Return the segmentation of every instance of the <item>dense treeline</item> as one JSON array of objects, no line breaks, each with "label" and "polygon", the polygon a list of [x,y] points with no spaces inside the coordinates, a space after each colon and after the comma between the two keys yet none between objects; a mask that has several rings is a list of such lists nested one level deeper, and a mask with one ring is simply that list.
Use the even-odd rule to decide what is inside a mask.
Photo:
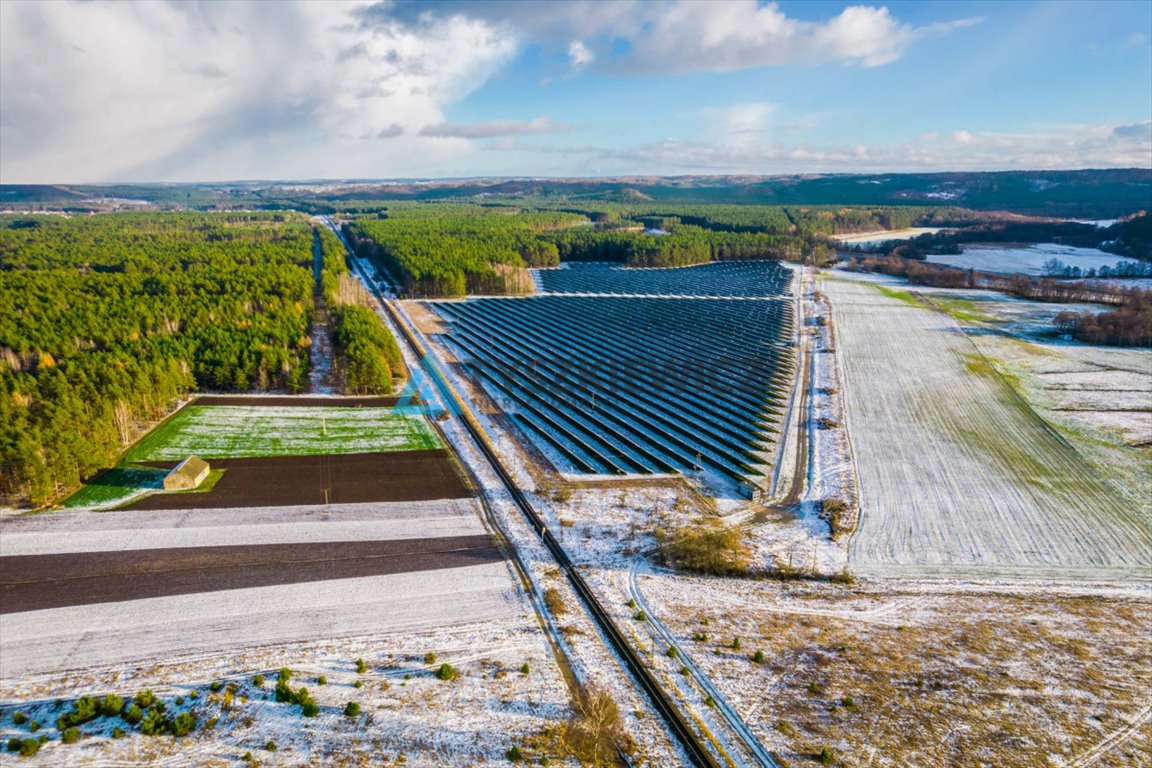
[{"label": "dense treeline", "polygon": [[1106,242],[1100,246],[1104,250],[1144,261],[1152,261],[1152,216],[1142,211],[1139,215],[1127,220],[1118,222],[1106,230]]},{"label": "dense treeline", "polygon": [[145,424],[163,416],[178,398],[197,388],[236,391],[252,389],[298,391],[306,386],[309,366],[309,330],[312,310],[311,229],[302,218],[289,214],[230,213],[226,214],[112,214],[70,219],[60,217],[0,218],[0,387],[0,498],[44,502],[114,461],[122,448]]},{"label": "dense treeline", "polygon": [[910,284],[938,287],[997,290],[1022,298],[1055,303],[1080,302],[1122,305],[1134,293],[1141,292],[1136,288],[1126,288],[1121,284],[1055,279],[1051,277],[1032,277],[1021,274],[1006,275],[888,256],[866,256],[851,258],[845,268],[851,271],[873,272],[907,278]]},{"label": "dense treeline", "polygon": [[[397,204],[373,216],[358,217],[345,229],[360,255],[376,261],[399,281],[405,294],[414,297],[452,297],[470,294],[522,294],[534,290],[528,268],[556,266],[562,261],[614,261],[637,267],[676,267],[725,260],[760,259],[822,261],[832,253],[821,235],[798,235],[782,208],[719,205],[714,212],[702,206],[664,206],[658,214],[651,207],[600,202],[557,210],[532,211],[495,205]],[[832,211],[830,221],[855,226],[856,220]]]},{"label": "dense treeline", "polygon": [[1129,293],[1119,308],[1101,313],[1068,311],[1059,313],[1054,321],[1061,331],[1084,343],[1108,345],[1152,347],[1152,291],[1135,290]]},{"label": "dense treeline", "polygon": [[[894,241],[872,245],[841,246],[841,249],[923,260],[929,254],[953,254],[961,252],[963,245],[977,243],[1053,243],[1082,248],[1098,248],[1142,260],[1152,260],[1152,228],[1149,217],[1145,214],[1106,228],[1100,228],[1087,223],[1030,220],[1018,221],[984,221],[963,228],[923,234],[907,241]],[[1130,276],[1121,273],[1099,275],[1117,277]],[[1070,274],[1075,277],[1089,276]]]},{"label": "dense treeline", "polygon": [[395,339],[368,304],[368,298],[362,285],[352,277],[348,268],[343,244],[328,228],[318,227],[323,264],[321,275],[325,305],[330,310],[331,332],[337,367],[345,394],[387,394],[393,391],[394,382],[405,375],[401,353]]},{"label": "dense treeline", "polygon": [[576,226],[587,220],[575,215],[555,212],[522,212],[517,209],[469,206],[427,205],[390,208],[384,219],[358,219],[347,229],[359,254],[374,260],[400,280],[405,294],[416,297],[461,296],[467,294],[515,294],[531,292],[533,284],[527,268],[553,266],[560,262],[556,245],[540,238],[539,233]]}]

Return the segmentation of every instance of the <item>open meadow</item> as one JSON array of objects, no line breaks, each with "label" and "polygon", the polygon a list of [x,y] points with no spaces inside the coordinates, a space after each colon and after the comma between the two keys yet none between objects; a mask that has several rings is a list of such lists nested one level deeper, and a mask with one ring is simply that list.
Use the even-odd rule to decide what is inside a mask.
[{"label": "open meadow", "polygon": [[861,526],[852,541],[850,568],[861,575],[958,575],[1005,574],[1103,578],[1145,575],[1152,562],[1152,535],[1144,518],[1019,396],[948,316],[884,287],[826,275],[820,287],[830,298],[845,384],[850,433],[860,478]]}]

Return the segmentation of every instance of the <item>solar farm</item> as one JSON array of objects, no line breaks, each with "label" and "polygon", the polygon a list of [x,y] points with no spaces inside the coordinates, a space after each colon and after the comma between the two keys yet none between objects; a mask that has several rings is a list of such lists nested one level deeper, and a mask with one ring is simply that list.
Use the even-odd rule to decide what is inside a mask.
[{"label": "solar farm", "polygon": [[775,262],[742,262],[673,269],[622,269],[599,264],[577,264],[539,274],[547,294],[524,298],[492,298],[431,304],[450,327],[445,342],[524,434],[561,472],[582,475],[704,474],[760,486],[772,462],[772,451],[794,372],[793,307],[787,295],[792,273]]},{"label": "solar farm", "polygon": [[780,296],[789,290],[793,273],[773,262],[753,261],[707,263],[696,266],[670,269],[628,268],[612,263],[597,262],[567,263],[558,268],[536,270],[538,291],[543,294],[576,294],[626,296],[677,296],[695,298],[772,298]]}]

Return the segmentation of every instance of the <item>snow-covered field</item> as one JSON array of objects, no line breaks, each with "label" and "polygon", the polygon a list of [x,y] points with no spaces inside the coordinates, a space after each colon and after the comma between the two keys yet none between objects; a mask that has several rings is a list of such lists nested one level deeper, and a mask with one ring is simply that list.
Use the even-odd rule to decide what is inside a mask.
[{"label": "snow-covered field", "polygon": [[[503,759],[506,752],[570,716],[569,692],[543,631],[505,562],[437,570],[251,588],[0,614],[0,738],[30,738],[31,731],[11,718],[17,709],[43,726],[37,733],[49,739],[36,756],[19,762],[31,765],[244,765],[247,752],[263,765],[469,765]],[[67,511],[38,515],[11,515],[0,520],[0,556],[143,549],[401,539],[485,534],[476,500],[445,501],[174,512],[110,512]],[[144,736],[114,716],[81,725],[79,743],[63,744],[55,726],[60,701],[115,692],[127,698],[148,687],[168,706],[168,713],[196,712],[198,731],[184,738]],[[317,718],[303,718],[299,706],[272,700],[276,671],[283,666],[294,670],[293,687],[306,686],[321,709]],[[433,673],[445,662],[456,668],[456,680],[440,680]],[[210,690],[212,680],[237,685],[233,693]],[[360,715],[344,716],[349,701],[360,704]],[[129,731],[125,738],[112,738],[114,726]],[[366,672],[356,672],[356,659],[365,660]],[[266,676],[262,687],[252,681],[256,673]]]},{"label": "snow-covered field", "polygon": [[826,747],[839,766],[948,768],[979,765],[1015,768],[1084,766],[1091,755],[1102,753],[1097,766],[1152,765],[1152,725],[1147,718],[1152,684],[1152,660],[1146,639],[1152,631],[1152,609],[1145,589],[1101,588],[1063,590],[1046,585],[868,581],[851,587],[812,582],[755,582],[694,578],[658,572],[639,577],[648,602],[765,746],[792,765],[806,765]]},{"label": "snow-covered field", "polygon": [[189,405],[140,441],[124,459],[129,462],[182,460],[192,454],[205,458],[224,458],[254,456],[338,454],[436,448],[440,444],[422,417],[394,413],[390,408],[224,406]]},{"label": "snow-covered field", "polygon": [[846,245],[870,245],[911,239],[924,234],[933,234],[942,230],[938,228],[915,227],[903,229],[851,234],[834,235],[833,239]]},{"label": "snow-covered field", "polygon": [[[413,766],[433,768],[503,762],[507,750],[558,724],[569,715],[569,692],[531,611],[521,604],[518,609],[497,619],[459,621],[440,628],[415,628],[339,638],[316,635],[293,643],[244,647],[237,643],[220,652],[161,655],[138,664],[109,663],[80,672],[52,673],[0,681],[0,738],[29,737],[28,726],[15,726],[11,716],[17,709],[45,726],[39,733],[52,738],[32,759],[0,753],[0,762],[36,766],[244,766],[247,752],[261,765],[296,766]],[[88,695],[118,694],[126,698],[151,688],[171,712],[196,711],[199,730],[186,738],[134,734],[120,718],[102,718],[81,726],[82,738],[75,744],[62,744],[53,723],[62,711],[53,702]],[[304,685],[321,709],[316,718],[303,718],[300,705],[274,702],[272,691],[279,668],[291,668],[293,690]],[[452,664],[458,675],[453,681],[438,680],[433,674],[442,662]],[[235,695],[209,690],[213,681],[236,684]],[[361,713],[353,718],[342,714],[348,701],[359,704]],[[130,731],[126,738],[109,738],[116,725]],[[356,672],[356,659],[363,659],[368,669],[362,674]],[[267,678],[261,687],[252,682],[257,673]],[[265,749],[273,741],[277,751]]]},{"label": "snow-covered field", "polygon": [[1112,268],[1119,264],[1139,265],[1139,262],[1095,249],[1047,243],[1023,247],[981,246],[966,246],[960,254],[940,255],[929,255],[926,260],[966,269],[974,269],[987,272],[1020,273],[1031,275],[1043,275],[1043,265],[1054,258],[1069,267],[1078,267],[1084,270],[1106,267]]},{"label": "snow-covered field", "polygon": [[974,575],[995,573],[1052,577],[1100,577],[1143,575],[1152,564],[1152,533],[1115,491],[1015,393],[948,316],[882,293],[874,286],[831,275],[820,286],[831,300],[861,495],[861,522],[851,546],[851,570],[864,575]]},{"label": "snow-covered field", "polygon": [[[324,637],[332,638],[504,618],[523,610],[506,564],[498,563],[428,571],[229,590],[0,614],[0,678],[7,680],[55,670],[116,663],[137,663],[146,659]],[[386,504],[180,512],[67,512],[6,518],[0,528],[3,556],[200,546],[279,544],[333,541],[384,540],[484,534],[484,528],[470,499],[418,504]]]}]

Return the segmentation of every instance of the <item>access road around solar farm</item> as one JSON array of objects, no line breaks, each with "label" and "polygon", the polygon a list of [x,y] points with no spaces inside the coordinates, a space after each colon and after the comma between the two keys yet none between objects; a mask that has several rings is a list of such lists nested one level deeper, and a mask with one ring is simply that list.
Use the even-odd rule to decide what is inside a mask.
[{"label": "access road around solar farm", "polygon": [[[431,380],[432,388],[421,393],[427,400],[436,400],[448,419],[459,423],[497,481],[496,487],[482,486],[481,493],[508,497],[522,514],[592,618],[602,637],[660,716],[689,764],[703,768],[718,768],[725,762],[714,754],[706,738],[698,734],[690,724],[690,718],[683,713],[621,631],[500,459],[482,425],[442,372],[415,328],[394,302],[383,295],[377,283],[353,254],[351,259],[355,272],[376,297],[388,318],[414,356],[421,361],[420,370]],[[512,537],[500,529],[501,534],[511,547]],[[336,229],[328,218],[324,224]]]}]

